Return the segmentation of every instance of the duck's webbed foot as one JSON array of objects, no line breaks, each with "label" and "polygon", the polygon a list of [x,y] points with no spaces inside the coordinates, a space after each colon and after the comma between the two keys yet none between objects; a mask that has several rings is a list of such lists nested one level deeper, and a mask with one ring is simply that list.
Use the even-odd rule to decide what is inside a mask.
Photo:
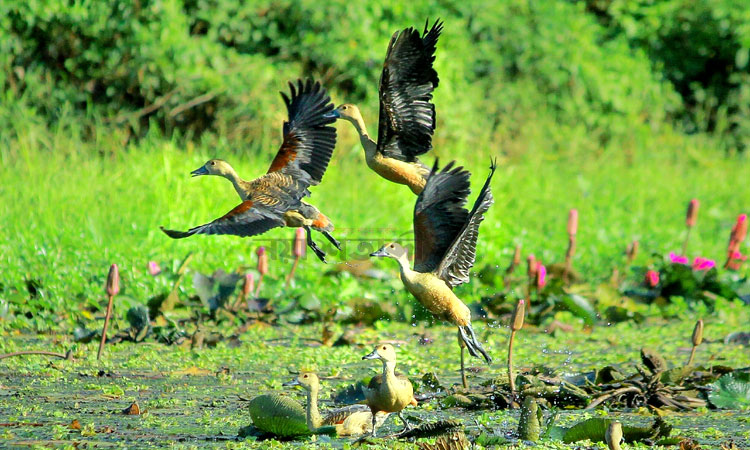
[{"label": "duck's webbed foot", "polygon": [[306,233],[307,237],[307,244],[315,254],[323,263],[327,263],[326,256],[325,252],[312,240],[311,231],[310,226],[305,226]]},{"label": "duck's webbed foot", "polygon": [[341,245],[339,241],[332,236],[330,232],[326,231],[322,231],[321,233],[339,250],[341,250]]},{"label": "duck's webbed foot", "polygon": [[408,422],[403,415],[403,413],[402,412],[398,412],[398,416],[400,420],[404,423],[404,429],[400,432],[403,433],[412,429],[411,425]]}]

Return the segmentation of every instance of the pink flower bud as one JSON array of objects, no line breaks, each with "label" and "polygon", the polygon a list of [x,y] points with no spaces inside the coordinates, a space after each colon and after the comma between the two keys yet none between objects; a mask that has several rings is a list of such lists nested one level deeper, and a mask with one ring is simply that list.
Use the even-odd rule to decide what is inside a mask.
[{"label": "pink flower bud", "polygon": [[512,331],[517,331],[521,329],[524,323],[525,309],[525,301],[522,299],[520,299],[514,309],[512,318],[511,327]]},{"label": "pink flower bud", "polygon": [[536,271],[536,284],[538,289],[542,289],[546,284],[546,277],[547,273],[546,268],[540,261],[538,261]]},{"label": "pink flower bud", "polygon": [[530,280],[535,279],[536,275],[537,266],[535,256],[531,253],[527,258],[527,274]]},{"label": "pink flower bud", "polygon": [[578,213],[577,209],[571,209],[569,212],[568,222],[567,227],[567,231],[569,235],[574,236],[577,234],[578,224]]},{"label": "pink flower bud", "polygon": [[701,271],[708,270],[716,266],[715,261],[701,257],[695,257],[692,268],[697,271]]},{"label": "pink flower bud", "polygon": [[120,281],[118,266],[116,264],[112,264],[109,269],[106,285],[106,293],[111,296],[115,296],[119,293],[120,287],[119,285]]},{"label": "pink flower bud", "polygon": [[149,261],[148,264],[148,271],[150,275],[155,276],[161,273],[161,269],[159,265],[154,261]]},{"label": "pink flower bud", "polygon": [[660,279],[660,275],[658,271],[652,270],[648,270],[646,274],[646,282],[649,287],[656,287],[659,283]]},{"label": "pink flower bud", "polygon": [[731,234],[730,241],[733,241],[737,243],[741,243],[745,240],[747,233],[748,226],[747,221],[747,214],[742,214],[738,216],[735,224],[732,229]]},{"label": "pink flower bud", "polygon": [[692,199],[689,203],[686,215],[686,223],[687,227],[693,227],[696,223],[699,206],[699,201],[696,199]]},{"label": "pink flower bud", "polygon": [[670,252],[668,256],[672,264],[681,264],[685,265],[689,264],[689,259],[685,256],[680,255],[676,255],[674,252]]},{"label": "pink flower bud", "polygon": [[306,246],[306,233],[304,228],[299,227],[295,231],[295,236],[293,244],[293,256],[300,258],[305,256]]},{"label": "pink flower bud", "polygon": [[513,257],[513,265],[516,266],[520,265],[521,261],[521,246],[520,244],[515,247],[515,249]]},{"label": "pink flower bud", "polygon": [[265,247],[261,246],[255,251],[258,257],[257,270],[261,275],[265,275],[268,271],[268,258],[267,253]]},{"label": "pink flower bud", "polygon": [[639,247],[639,242],[635,239],[627,248],[626,252],[628,263],[632,263],[635,258],[637,255]]},{"label": "pink flower bud", "polygon": [[253,273],[247,273],[244,278],[243,290],[242,290],[244,298],[245,297],[247,297],[254,289],[254,277]]}]

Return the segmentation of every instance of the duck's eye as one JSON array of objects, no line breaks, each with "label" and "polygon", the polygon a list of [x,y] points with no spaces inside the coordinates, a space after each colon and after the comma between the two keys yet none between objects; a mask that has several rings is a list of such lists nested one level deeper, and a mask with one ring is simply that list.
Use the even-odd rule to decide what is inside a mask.
[{"label": "duck's eye", "polygon": [[211,164],[211,166],[215,166],[215,162],[212,161]]},{"label": "duck's eye", "polygon": [[308,375],[304,375],[303,378],[308,378]]},{"label": "duck's eye", "polygon": [[386,350],[386,346],[384,346],[383,345],[382,350]]},{"label": "duck's eye", "polygon": [[347,108],[348,110],[348,106],[343,106],[342,109],[346,110]]},{"label": "duck's eye", "polygon": [[396,247],[392,244],[391,243],[390,248],[394,248]]}]

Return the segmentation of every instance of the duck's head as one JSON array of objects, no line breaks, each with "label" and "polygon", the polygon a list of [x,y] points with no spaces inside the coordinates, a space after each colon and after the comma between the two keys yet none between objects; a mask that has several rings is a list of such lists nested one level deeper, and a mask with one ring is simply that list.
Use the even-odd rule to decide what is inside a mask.
[{"label": "duck's head", "polygon": [[367,359],[379,359],[386,362],[396,362],[396,353],[395,349],[392,345],[388,344],[378,344],[372,352],[367,355],[363,356],[362,360]]},{"label": "duck's head", "polygon": [[356,105],[350,104],[341,104],[331,112],[330,115],[338,119],[343,119],[355,123],[362,121],[362,117],[359,109]]},{"label": "duck's head", "polygon": [[306,391],[317,390],[319,387],[319,378],[315,373],[311,372],[301,372],[296,378],[290,381],[282,384],[285,386],[299,386],[303,387]]},{"label": "duck's head", "polygon": [[382,247],[378,250],[370,254],[371,257],[387,257],[392,258],[398,260],[406,256],[407,252],[406,248],[401,245],[397,243],[393,242]]},{"label": "duck's head", "polygon": [[212,175],[225,176],[229,174],[233,171],[232,167],[225,161],[220,159],[211,159],[198,169],[192,171],[191,174],[194,178],[195,176],[208,175]]}]

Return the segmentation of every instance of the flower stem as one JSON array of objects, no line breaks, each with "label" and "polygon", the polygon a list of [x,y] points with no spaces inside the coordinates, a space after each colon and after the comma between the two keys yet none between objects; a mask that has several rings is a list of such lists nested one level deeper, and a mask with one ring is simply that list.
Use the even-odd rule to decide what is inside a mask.
[{"label": "flower stem", "polygon": [[105,320],[100,343],[97,354],[97,360],[100,360],[103,349],[105,344],[107,331],[111,314],[113,302],[113,295],[109,295],[108,301],[107,312],[106,310]]}]

